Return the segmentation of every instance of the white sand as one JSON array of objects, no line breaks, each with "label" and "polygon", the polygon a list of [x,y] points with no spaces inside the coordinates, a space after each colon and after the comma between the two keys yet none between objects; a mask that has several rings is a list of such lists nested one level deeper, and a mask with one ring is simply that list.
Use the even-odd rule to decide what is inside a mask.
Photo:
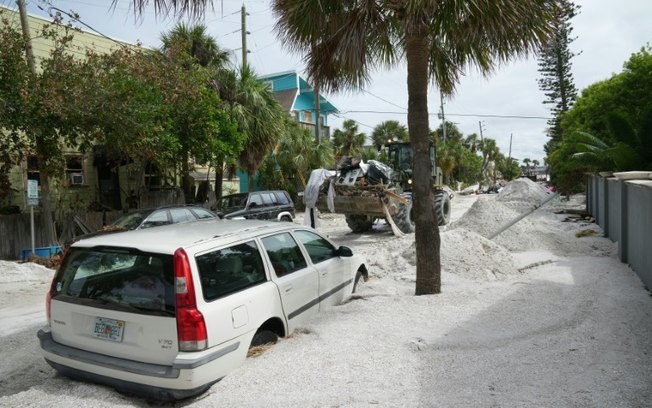
[{"label": "white sand", "polygon": [[[652,401],[652,299],[634,272],[616,259],[617,246],[601,236],[576,238],[577,229],[601,230],[593,224],[562,223],[564,216],[553,214],[553,209],[583,207],[581,200],[549,203],[492,240],[486,238],[548,195],[526,182],[509,186],[498,195],[458,196],[452,200],[454,224],[441,229],[442,294],[414,297],[415,271],[414,234],[397,239],[382,221],[368,234],[350,234],[342,216],[322,214],[321,229],[337,242],[368,256],[371,277],[354,300],[326,311],[305,328],[283,340],[259,357],[252,358],[201,396],[175,405],[205,407],[448,407],[452,406],[645,407]],[[145,401],[121,395],[108,388],[73,381],[57,375],[40,357],[35,332],[43,321],[43,301],[51,271],[28,264],[2,263],[0,272],[0,406],[51,407],[89,406],[93,407],[148,406]]]}]

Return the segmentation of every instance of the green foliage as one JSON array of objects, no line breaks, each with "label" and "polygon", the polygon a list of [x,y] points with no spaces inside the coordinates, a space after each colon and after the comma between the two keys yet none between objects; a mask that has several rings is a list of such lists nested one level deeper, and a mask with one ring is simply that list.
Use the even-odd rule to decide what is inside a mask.
[{"label": "green foliage", "polygon": [[651,50],[649,46],[634,54],[624,65],[624,70],[608,79],[591,85],[585,89],[577,100],[572,109],[567,112],[562,122],[564,136],[562,140],[549,155],[548,162],[551,166],[553,179],[561,187],[575,192],[584,172],[599,171],[649,170],[652,165],[652,57]]},{"label": "green foliage", "polygon": [[373,129],[371,137],[373,145],[379,152],[383,145],[386,145],[388,140],[405,142],[409,141],[409,135],[406,126],[401,124],[397,121],[393,120],[385,121],[379,124]]},{"label": "green foliage", "polygon": [[348,119],[343,122],[342,129],[337,129],[333,132],[332,139],[332,143],[336,153],[335,155],[338,160],[345,156],[357,156],[361,154],[361,149],[366,140],[366,135],[363,133],[358,131],[358,126],[355,121]]},{"label": "green foliage", "polygon": [[232,102],[230,109],[231,116],[237,125],[238,132],[245,136],[245,144],[238,157],[239,166],[248,173],[248,184],[250,192],[253,187],[253,177],[264,160],[277,144],[280,137],[286,133],[286,113],[274,97],[272,92],[266,84],[258,80],[255,73],[246,65],[239,71],[239,75],[235,79],[234,90],[235,98]]},{"label": "green foliage", "polygon": [[512,158],[508,158],[501,154],[500,157],[496,164],[497,171],[501,174],[503,178],[509,181],[520,176],[521,170],[516,159]]},{"label": "green foliage", "polygon": [[8,20],[3,19],[0,11],[0,41],[3,45],[0,49],[0,141],[1,147],[0,152],[0,201],[8,196],[11,190],[11,185],[9,181],[9,172],[13,166],[19,163],[22,158],[23,152],[28,148],[28,139],[20,132],[21,126],[21,120],[24,116],[25,106],[23,102],[24,88],[28,81],[29,71],[24,55],[24,42],[21,32],[16,28],[11,26]]},{"label": "green foliage", "polygon": [[541,49],[539,56],[539,71],[542,77],[538,79],[539,87],[545,94],[547,98],[543,103],[552,105],[552,117],[548,122],[549,128],[548,133],[551,138],[551,142],[545,150],[549,152],[549,147],[561,139],[561,132],[560,123],[563,116],[571,107],[577,96],[577,90],[574,84],[571,68],[572,68],[571,60],[576,54],[570,51],[569,46],[575,39],[571,37],[572,29],[570,21],[578,12],[580,8],[569,0],[560,0],[556,10],[555,29],[554,33]]},{"label": "green foliage", "polygon": [[280,138],[273,154],[268,155],[259,170],[260,182],[266,189],[285,189],[296,199],[298,191],[303,191],[312,170],[320,168],[334,168],[334,161],[333,148],[329,141],[323,140],[318,145],[313,135],[309,130],[301,128],[297,122],[287,118],[288,132]]}]

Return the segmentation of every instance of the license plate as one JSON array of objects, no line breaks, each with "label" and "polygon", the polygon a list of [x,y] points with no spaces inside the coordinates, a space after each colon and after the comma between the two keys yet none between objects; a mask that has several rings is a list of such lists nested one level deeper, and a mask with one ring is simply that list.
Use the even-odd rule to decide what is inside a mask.
[{"label": "license plate", "polygon": [[118,342],[122,342],[125,323],[124,321],[99,317],[96,317],[95,320],[94,332],[93,333],[95,337],[107,340]]}]

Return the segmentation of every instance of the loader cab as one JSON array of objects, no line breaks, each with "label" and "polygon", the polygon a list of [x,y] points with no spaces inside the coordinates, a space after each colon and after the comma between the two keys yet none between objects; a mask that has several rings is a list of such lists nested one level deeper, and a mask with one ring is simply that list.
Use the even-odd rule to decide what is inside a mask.
[{"label": "loader cab", "polygon": [[[414,156],[411,144],[406,142],[394,142],[392,143],[388,143],[387,147],[388,161],[390,166],[397,172],[403,175],[407,182],[411,184],[412,173]],[[442,178],[441,171],[436,165],[436,151],[434,143],[430,142],[429,151],[429,155],[431,166],[431,175],[435,184],[442,184]],[[401,180],[401,184],[403,184],[403,180]]]}]

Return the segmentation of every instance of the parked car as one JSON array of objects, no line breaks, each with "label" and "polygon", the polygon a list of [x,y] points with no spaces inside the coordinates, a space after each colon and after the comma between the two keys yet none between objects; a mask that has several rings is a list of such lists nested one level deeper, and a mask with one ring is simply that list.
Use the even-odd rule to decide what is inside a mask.
[{"label": "parked car", "polygon": [[53,279],[46,303],[48,325],[37,332],[45,360],[60,373],[71,378],[109,385],[120,391],[160,400],[181,399],[201,393],[244,362],[250,347],[276,341],[279,336],[286,336],[324,308],[345,301],[367,275],[365,260],[345,246],[337,246],[318,232],[304,225],[246,220],[232,220],[177,224],[147,229],[103,235],[75,242],[67,252]]},{"label": "parked car", "polygon": [[190,205],[173,205],[147,209],[139,209],[131,211],[123,215],[114,222],[106,225],[100,230],[77,236],[65,242],[64,248],[68,248],[72,243],[76,241],[110,233],[133,230],[165,225],[198,220],[219,219],[218,215],[213,212],[202,207]]},{"label": "parked car", "polygon": [[156,208],[133,210],[120,217],[116,221],[109,225],[107,229],[132,230],[197,220],[204,219],[218,218],[216,213],[202,207],[189,205],[173,205],[171,206],[164,206]]},{"label": "parked car", "polygon": [[235,194],[224,196],[219,200],[217,207],[217,212],[220,217],[228,219],[240,218],[251,219],[286,221],[292,222],[295,217],[295,210],[293,202],[288,193],[283,190],[275,190],[271,191],[261,191]]}]

